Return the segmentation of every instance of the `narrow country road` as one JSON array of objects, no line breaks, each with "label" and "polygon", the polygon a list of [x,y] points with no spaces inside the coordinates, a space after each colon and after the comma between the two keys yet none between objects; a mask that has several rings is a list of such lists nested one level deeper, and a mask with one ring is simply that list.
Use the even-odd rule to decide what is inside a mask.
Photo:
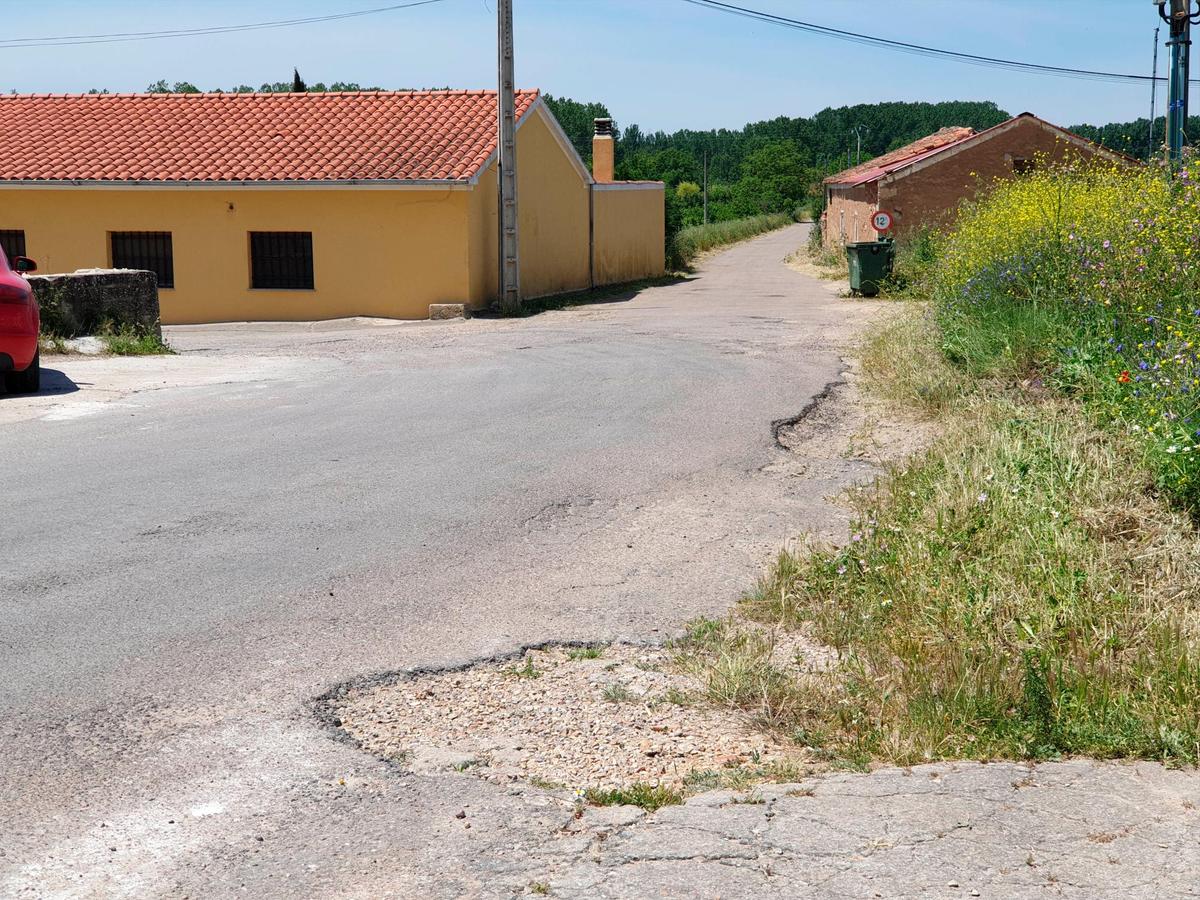
[{"label": "narrow country road", "polygon": [[1197,775],[1147,764],[941,765],[814,778],[802,785],[764,786],[750,799],[715,791],[647,816],[628,807],[587,809],[578,819],[567,801],[530,785],[497,786],[466,774],[413,774],[337,741],[312,712],[313,699],[344,681],[405,668],[451,666],[549,640],[661,639],[695,616],[726,611],[785,540],[802,530],[844,534],[846,513],[826,499],[871,469],[832,447],[794,453],[777,445],[773,427],[825,395],[837,414],[843,351],[878,304],[846,301],[782,263],[807,235],[798,225],[709,258],[696,277],[622,299],[525,319],[434,323],[347,322],[171,329],[171,359],[50,361],[52,391],[36,398],[0,397],[0,465],[6,497],[0,589],[0,897],[507,898],[551,888],[557,897],[1193,897],[1200,889]]},{"label": "narrow country road", "polygon": [[[159,894],[192,885],[202,894],[237,887],[239,867],[217,861],[245,849],[263,870],[294,878],[298,895],[363,863],[330,821],[359,819],[353,774],[372,762],[329,740],[310,716],[305,703],[341,679],[410,666],[454,663],[547,639],[663,636],[697,614],[721,612],[748,586],[765,560],[798,527],[838,527],[821,498],[837,485],[765,474],[776,453],[770,423],[794,414],[840,374],[839,344],[868,307],[845,303],[781,263],[805,238],[797,225],[711,259],[698,277],[614,302],[525,319],[356,329],[345,326],[177,329],[168,337],[184,354],[226,358],[235,383],[169,387],[2,426],[0,464],[6,486],[5,561],[0,577],[0,662],[3,678],[4,777],[0,783],[0,893]],[[355,822],[356,841],[388,853],[437,840],[418,790]],[[491,788],[463,785],[482,806]],[[263,379],[246,376],[268,358]]]}]

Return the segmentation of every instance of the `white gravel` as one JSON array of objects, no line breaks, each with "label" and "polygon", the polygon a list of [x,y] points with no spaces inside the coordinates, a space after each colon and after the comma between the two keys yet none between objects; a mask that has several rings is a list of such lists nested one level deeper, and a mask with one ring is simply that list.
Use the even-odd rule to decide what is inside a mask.
[{"label": "white gravel", "polygon": [[[756,729],[748,720],[728,711],[685,702],[701,693],[702,685],[672,665],[670,653],[658,647],[609,645],[597,659],[572,659],[567,648],[528,651],[524,660],[482,664],[465,670],[427,675],[376,688],[352,691],[336,708],[343,727],[372,753],[394,759],[414,771],[461,770],[499,783],[519,780],[578,789],[627,785],[640,782],[679,786],[689,773],[728,770],[741,766],[758,768],[800,759],[796,748]],[[530,666],[537,675],[522,674]]]}]

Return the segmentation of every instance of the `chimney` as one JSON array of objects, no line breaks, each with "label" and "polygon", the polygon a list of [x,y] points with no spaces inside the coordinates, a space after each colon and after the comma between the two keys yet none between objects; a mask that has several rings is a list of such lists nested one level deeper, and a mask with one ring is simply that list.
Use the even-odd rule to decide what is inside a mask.
[{"label": "chimney", "polygon": [[593,152],[593,177],[596,183],[612,183],[614,179],[614,146],[613,123],[611,118],[595,118],[594,123]]}]

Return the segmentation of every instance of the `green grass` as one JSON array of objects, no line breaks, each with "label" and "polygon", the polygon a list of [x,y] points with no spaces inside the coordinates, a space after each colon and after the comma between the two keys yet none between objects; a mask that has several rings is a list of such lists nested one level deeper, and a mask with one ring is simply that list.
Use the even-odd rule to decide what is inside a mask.
[{"label": "green grass", "polygon": [[[114,326],[110,323],[105,323],[95,335],[99,338],[108,354],[120,356],[169,355],[175,352],[155,331],[132,325]],[[68,343],[70,338],[54,331],[44,329],[39,338],[39,347],[43,353],[64,355],[76,353]]]},{"label": "green grass", "polygon": [[97,333],[110,354],[122,356],[166,355],[174,352],[155,331],[130,325],[115,327],[107,324]]},{"label": "green grass", "polygon": [[573,661],[592,660],[602,657],[604,650],[604,645],[588,645],[590,646],[572,647],[567,648],[566,652],[568,659]]},{"label": "green grass", "polygon": [[682,228],[673,238],[668,254],[670,264],[681,269],[687,269],[700,254],[745,240],[792,224],[795,220],[791,215],[775,213]]},{"label": "green grass", "polygon": [[615,703],[629,702],[634,699],[634,695],[623,685],[616,683],[611,683],[603,688],[602,695],[605,701]]},{"label": "green grass", "polygon": [[653,812],[665,806],[683,803],[684,797],[682,792],[674,788],[642,782],[638,782],[624,787],[611,789],[591,788],[585,791],[584,797],[587,802],[596,806],[608,806],[631,805],[640,807],[649,812]]},{"label": "green grass", "polygon": [[754,763],[727,767],[717,770],[693,770],[684,777],[684,788],[689,794],[718,789],[744,791],[764,782],[782,783],[799,782],[811,775],[810,767],[803,767],[793,763],[776,763],[760,764]]},{"label": "green grass", "polygon": [[535,667],[532,658],[526,658],[524,665],[520,667],[511,667],[506,670],[508,674],[518,678],[533,679],[540,678],[543,673]]},{"label": "green grass", "polygon": [[[1200,761],[1200,543],[1191,522],[1155,496],[1141,454],[1129,438],[1094,424],[1077,404],[1029,379],[979,378],[971,372],[1013,375],[1038,357],[1016,347],[976,358],[993,365],[952,365],[927,350],[947,337],[920,313],[877,334],[866,355],[869,378],[889,385],[891,396],[940,419],[943,432],[928,451],[855,493],[854,536],[845,547],[781,557],[733,618],[698,622],[678,649],[682,661],[705,680],[710,701],[748,712],[764,726],[788,735],[836,763],[861,769],[873,759],[908,765],[934,759],[1044,759],[1075,755],[1141,758],[1193,764]],[[796,628],[839,651],[839,663],[830,674],[801,676],[782,670],[770,653],[770,630]]]}]

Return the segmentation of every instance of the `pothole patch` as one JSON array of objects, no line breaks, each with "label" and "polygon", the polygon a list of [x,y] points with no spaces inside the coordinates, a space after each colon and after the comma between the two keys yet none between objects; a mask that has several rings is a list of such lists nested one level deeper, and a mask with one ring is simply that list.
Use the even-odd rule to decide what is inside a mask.
[{"label": "pothole patch", "polygon": [[462,771],[499,783],[526,781],[547,788],[610,789],[640,784],[686,787],[720,783],[723,773],[756,773],[764,777],[803,763],[795,745],[757,729],[747,718],[702,704],[703,684],[675,665],[670,652],[660,647],[614,644],[601,647],[555,647],[529,651],[515,660],[482,663],[466,669],[417,675],[382,685],[355,687],[330,699],[327,713],[366,750],[416,772]]}]

